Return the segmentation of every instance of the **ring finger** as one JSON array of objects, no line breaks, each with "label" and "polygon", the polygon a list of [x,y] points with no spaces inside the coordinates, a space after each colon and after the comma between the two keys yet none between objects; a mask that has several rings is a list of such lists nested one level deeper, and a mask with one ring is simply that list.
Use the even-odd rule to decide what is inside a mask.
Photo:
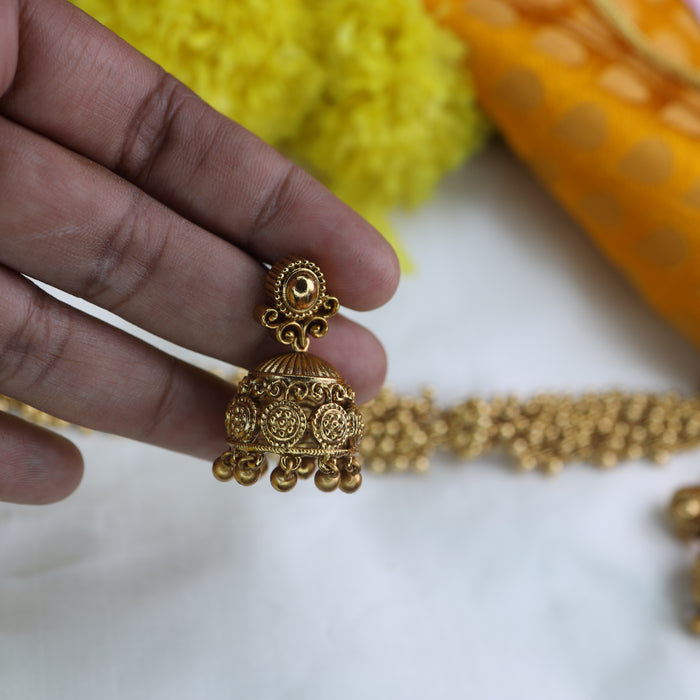
[{"label": "ring finger", "polygon": [[[236,247],[186,220],[111,172],[10,121],[0,118],[0,261],[8,267],[89,300],[162,337],[199,352],[248,367],[274,348],[262,330],[253,320],[251,310],[261,299],[263,270],[259,263]],[[357,387],[358,394],[371,394],[381,383],[385,362],[382,348],[371,333],[339,318],[321,351]],[[347,344],[351,341],[356,351],[348,354]]]}]

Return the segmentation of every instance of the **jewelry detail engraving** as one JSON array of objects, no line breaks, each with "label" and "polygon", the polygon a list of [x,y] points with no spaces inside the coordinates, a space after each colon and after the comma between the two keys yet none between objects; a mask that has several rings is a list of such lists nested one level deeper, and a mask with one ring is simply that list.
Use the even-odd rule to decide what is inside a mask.
[{"label": "jewelry detail engraving", "polygon": [[262,377],[252,377],[248,375],[241,380],[238,386],[238,397],[249,395],[257,399],[268,397],[272,399],[280,399],[302,401],[309,399],[321,404],[328,402],[334,402],[341,403],[345,401],[354,401],[354,391],[346,384],[331,384],[320,381],[299,380],[290,382],[282,379],[269,379]]},{"label": "jewelry detail engraving", "polygon": [[254,404],[248,397],[240,396],[232,402],[226,415],[226,421],[227,435],[236,440],[243,442],[248,442],[253,438],[256,431],[257,415],[257,410]]},{"label": "jewelry detail engraving", "polygon": [[277,275],[272,292],[275,306],[280,313],[296,319],[301,319],[308,315],[314,314],[326,294],[326,288],[325,281],[319,267],[315,264],[305,260],[296,260],[283,266]]},{"label": "jewelry detail engraving", "polygon": [[344,409],[339,405],[335,403],[328,403],[323,406],[315,413],[312,425],[313,434],[317,441],[325,447],[332,449],[341,446],[348,436],[348,418]]},{"label": "jewelry detail engraving", "polygon": [[293,446],[300,440],[306,429],[306,417],[298,405],[289,401],[277,401],[266,408],[261,418],[261,425],[263,433],[272,445],[278,447]]},{"label": "jewelry detail engraving", "polygon": [[349,431],[348,436],[350,445],[354,447],[358,447],[364,435],[365,427],[361,412],[355,407],[348,412]]},{"label": "jewelry detail engraving", "polygon": [[270,271],[266,285],[266,290],[274,306],[258,311],[261,324],[275,332],[276,338],[280,343],[292,346],[295,351],[304,352],[308,350],[310,337],[321,338],[327,333],[328,327],[327,319],[336,314],[339,308],[339,302],[337,298],[327,295],[325,280],[318,266],[306,260],[286,259],[277,263]]},{"label": "jewelry detail engraving", "polygon": [[267,471],[267,453],[277,453],[281,458],[269,477],[273,487],[282,493],[291,490],[299,480],[314,476],[314,482],[321,491],[330,492],[337,488],[348,493],[356,492],[362,481],[358,452],[364,429],[362,417],[354,402],[356,394],[335,369],[322,359],[306,352],[311,338],[322,338],[328,331],[328,321],[339,309],[338,299],[327,294],[325,278],[317,264],[301,259],[289,258],[278,262],[270,269],[265,284],[268,305],[255,311],[262,325],[274,331],[278,341],[291,347],[291,351],[265,360],[240,381],[226,414],[226,427],[229,449],[214,462],[213,471],[217,479],[224,481],[234,479],[241,485],[252,485]]}]

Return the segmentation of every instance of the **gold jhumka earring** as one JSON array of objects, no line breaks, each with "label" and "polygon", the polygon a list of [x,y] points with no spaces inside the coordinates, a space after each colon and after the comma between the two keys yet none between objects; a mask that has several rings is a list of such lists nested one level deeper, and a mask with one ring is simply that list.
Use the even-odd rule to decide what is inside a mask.
[{"label": "gold jhumka earring", "polygon": [[330,492],[337,488],[350,494],[360,487],[362,480],[358,451],[364,428],[362,416],[355,404],[355,393],[331,364],[308,352],[310,338],[322,338],[328,331],[328,321],[339,309],[339,299],[327,294],[325,278],[316,263],[294,257],[280,260],[269,270],[265,283],[268,307],[255,309],[262,326],[274,330],[277,341],[291,347],[291,351],[271,358],[260,364],[239,382],[225,415],[226,437],[229,449],[214,461],[213,474],[220,481],[236,480],[241,485],[252,485],[267,471],[267,454],[279,454],[279,463],[270,474],[271,485],[280,492],[290,491],[300,478],[314,477],[315,484],[321,491]]}]

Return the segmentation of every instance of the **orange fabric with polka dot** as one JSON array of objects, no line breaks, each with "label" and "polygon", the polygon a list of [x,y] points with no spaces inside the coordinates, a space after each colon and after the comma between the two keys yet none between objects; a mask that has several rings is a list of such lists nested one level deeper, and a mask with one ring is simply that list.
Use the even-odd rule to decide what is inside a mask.
[{"label": "orange fabric with polka dot", "polygon": [[[590,234],[602,251],[627,275],[653,307],[700,345],[700,91],[641,57],[587,0],[426,0],[436,15],[465,38],[470,48],[470,64],[480,101],[517,153],[532,167],[544,184]],[[614,4],[640,29],[658,54],[685,66],[700,69],[700,28],[681,0],[620,0]]]}]

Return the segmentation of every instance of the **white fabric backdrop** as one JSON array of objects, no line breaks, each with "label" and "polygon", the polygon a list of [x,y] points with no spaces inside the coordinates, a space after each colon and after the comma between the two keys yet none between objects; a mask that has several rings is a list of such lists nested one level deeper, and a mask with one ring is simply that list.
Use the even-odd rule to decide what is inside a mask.
[{"label": "white fabric backdrop", "polygon": [[[249,698],[253,699],[440,698],[595,700],[691,699],[700,695],[700,642],[682,629],[689,610],[691,552],[671,538],[663,512],[676,487],[700,481],[700,453],[675,457],[666,468],[636,462],[605,473],[579,464],[556,478],[517,474],[496,456],[465,465],[439,458],[428,475],[368,475],[357,495],[322,494],[305,482],[285,496],[263,483],[249,489],[214,481],[209,464],[113,437],[76,434],[88,466],[82,488],[66,502],[49,507],[0,506],[0,699],[5,700],[92,700]],[[397,222],[418,269],[387,308],[361,318],[383,338],[391,357],[390,384],[415,394],[428,382],[446,402],[471,394],[619,388],[688,391],[697,388],[699,354],[651,313],[511,155],[496,143],[480,158],[447,180],[432,205]]]}]

